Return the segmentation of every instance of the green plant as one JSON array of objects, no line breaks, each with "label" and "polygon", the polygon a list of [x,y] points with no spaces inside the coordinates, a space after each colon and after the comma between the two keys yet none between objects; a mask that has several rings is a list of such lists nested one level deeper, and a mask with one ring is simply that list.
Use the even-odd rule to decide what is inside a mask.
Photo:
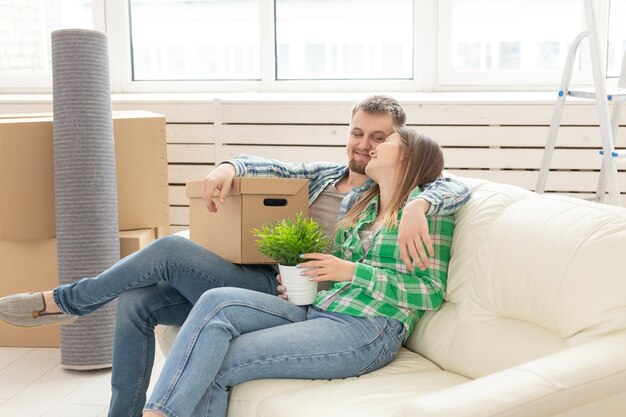
[{"label": "green plant", "polygon": [[296,217],[270,222],[264,225],[259,229],[253,229],[253,233],[257,239],[258,248],[261,253],[275,260],[280,264],[286,266],[294,266],[302,261],[299,254],[310,253],[320,253],[325,251],[329,245],[330,239],[323,231],[323,227],[317,221],[303,217],[302,213],[298,213]]}]

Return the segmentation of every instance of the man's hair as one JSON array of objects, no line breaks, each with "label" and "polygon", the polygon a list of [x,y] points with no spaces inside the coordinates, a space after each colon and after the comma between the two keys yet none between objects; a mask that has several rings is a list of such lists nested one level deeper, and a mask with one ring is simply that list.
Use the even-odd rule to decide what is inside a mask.
[{"label": "man's hair", "polygon": [[351,113],[353,118],[358,110],[361,110],[366,113],[384,115],[391,115],[393,119],[394,128],[400,128],[405,126],[406,120],[406,113],[399,103],[394,98],[383,95],[373,95],[355,103]]},{"label": "man's hair", "polygon": [[[423,190],[426,185],[434,181],[441,176],[444,166],[444,158],[440,145],[433,139],[425,135],[420,134],[413,129],[405,128],[396,129],[400,136],[402,149],[401,153],[402,157],[396,168],[399,175],[399,183],[392,196],[390,203],[383,215],[383,226],[388,227],[397,226],[399,210],[403,207],[412,190],[419,186]],[[375,185],[367,191],[363,195],[347,213],[339,223],[338,228],[346,228],[355,224],[374,197],[380,194],[379,185]]]}]

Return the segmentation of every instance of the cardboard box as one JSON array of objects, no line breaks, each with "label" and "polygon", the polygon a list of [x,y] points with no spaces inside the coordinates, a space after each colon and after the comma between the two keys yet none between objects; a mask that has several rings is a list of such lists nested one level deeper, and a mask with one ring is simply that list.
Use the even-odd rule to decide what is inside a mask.
[{"label": "cardboard box", "polygon": [[[0,241],[0,297],[23,292],[36,292],[55,288],[58,284],[57,254],[56,239],[52,238],[43,240]],[[60,347],[60,326],[46,326],[30,328],[16,327],[0,321],[0,346],[25,347]],[[154,236],[154,229],[145,229],[141,230],[125,231],[120,232],[120,240],[121,256],[124,257],[144,247],[152,241]]]},{"label": "cardboard box", "polygon": [[134,230],[120,231],[120,260],[144,247],[155,239],[155,228],[145,229]]},{"label": "cardboard box", "polygon": [[223,205],[218,205],[218,213],[209,213],[202,199],[203,187],[202,181],[187,182],[187,195],[190,200],[190,239],[216,254],[234,263],[243,264],[276,263],[275,261],[259,253],[252,230],[269,221],[292,217],[301,212],[308,217],[308,180],[299,179],[255,178],[242,177],[234,179],[230,193]]},{"label": "cardboard box", "polygon": [[[55,288],[58,284],[57,254],[56,239],[50,239],[8,242],[0,241],[0,297],[16,293],[40,291]],[[16,327],[0,321],[0,346],[23,347],[58,347],[60,342],[60,335],[59,326],[44,326],[33,328]]]},{"label": "cardboard box", "polygon": [[[56,237],[55,216],[52,117],[41,117],[37,118],[13,117],[0,117],[0,241],[12,240],[42,239]],[[164,116],[146,112],[114,112],[114,126],[119,222],[120,230],[151,228],[169,225],[169,210],[165,126]]]}]

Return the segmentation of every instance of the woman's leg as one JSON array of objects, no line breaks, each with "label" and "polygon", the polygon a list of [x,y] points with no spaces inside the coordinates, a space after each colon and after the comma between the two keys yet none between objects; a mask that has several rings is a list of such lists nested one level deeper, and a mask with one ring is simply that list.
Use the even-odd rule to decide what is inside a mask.
[{"label": "woman's leg", "polygon": [[167,236],[152,243],[143,249],[123,259],[96,277],[83,279],[76,282],[58,287],[54,291],[55,302],[65,314],[83,315],[91,312],[114,299],[128,289],[146,287],[161,282],[166,282],[193,304],[204,291],[211,288],[229,286],[241,287],[277,295],[275,273],[271,267],[264,265],[236,265],[229,262],[185,238],[174,236]]},{"label": "woman's leg", "polygon": [[297,306],[287,301],[266,294],[234,288],[220,288],[205,292],[195,305],[176,338],[154,390],[145,408],[169,416],[189,416],[208,388],[212,380],[219,370],[229,348],[231,340],[245,333],[258,331],[301,321],[306,319],[306,308]]},{"label": "woman's leg", "polygon": [[[275,328],[263,333],[258,332],[243,335],[233,341],[221,368],[193,415],[209,417],[226,417],[230,387],[252,380],[275,378],[300,379],[326,379],[345,378],[362,375],[383,367],[393,360],[401,348],[405,331],[401,322],[381,317],[371,318],[353,317],[341,314],[323,312],[311,309],[307,321],[279,328]],[[274,352],[268,356],[260,356],[259,352]],[[295,340],[290,344],[284,344],[283,340]]]},{"label": "woman's leg", "polygon": [[389,362],[397,354],[402,342],[403,326],[399,322],[382,318],[357,318],[345,315],[320,312],[310,309],[308,313],[309,320],[304,321],[303,309],[277,298],[240,292],[213,290],[204,295],[194,308],[177,339],[160,377],[155,389],[145,409],[155,411],[167,416],[225,416],[229,387],[248,380],[264,378],[338,378],[359,375],[378,368]]}]

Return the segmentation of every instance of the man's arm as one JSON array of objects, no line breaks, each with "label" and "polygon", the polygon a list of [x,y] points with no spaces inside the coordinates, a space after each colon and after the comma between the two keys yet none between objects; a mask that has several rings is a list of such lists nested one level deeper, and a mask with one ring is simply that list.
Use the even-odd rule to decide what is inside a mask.
[{"label": "man's arm", "polygon": [[462,182],[452,177],[442,177],[427,185],[421,193],[412,192],[408,199],[409,202],[418,199],[423,199],[429,202],[430,206],[426,215],[447,215],[456,213],[469,199],[471,195],[469,188]]},{"label": "man's arm", "polygon": [[240,154],[234,159],[223,162],[232,165],[235,169],[235,176],[240,177],[244,176],[259,177],[299,178],[312,180],[323,172],[329,169],[336,169],[342,166],[338,164],[327,162],[315,162],[311,163],[293,162],[288,162],[244,154]]},{"label": "man's arm", "polygon": [[213,196],[216,190],[220,192],[218,198],[222,205],[230,190],[233,178],[245,176],[258,177],[301,178],[312,180],[325,171],[329,169],[338,169],[340,165],[327,162],[303,163],[286,162],[249,155],[242,154],[231,160],[223,162],[216,167],[212,172],[203,179],[204,188],[203,199],[207,208],[211,212],[217,212],[217,206],[213,200]]},{"label": "man's arm", "polygon": [[421,191],[417,187],[410,195],[399,224],[398,237],[401,259],[412,272],[416,264],[421,271],[429,266],[429,258],[434,255],[433,245],[430,239],[426,215],[437,215],[452,214],[459,210],[469,199],[471,195],[469,188],[463,182],[451,177],[441,177]]}]

